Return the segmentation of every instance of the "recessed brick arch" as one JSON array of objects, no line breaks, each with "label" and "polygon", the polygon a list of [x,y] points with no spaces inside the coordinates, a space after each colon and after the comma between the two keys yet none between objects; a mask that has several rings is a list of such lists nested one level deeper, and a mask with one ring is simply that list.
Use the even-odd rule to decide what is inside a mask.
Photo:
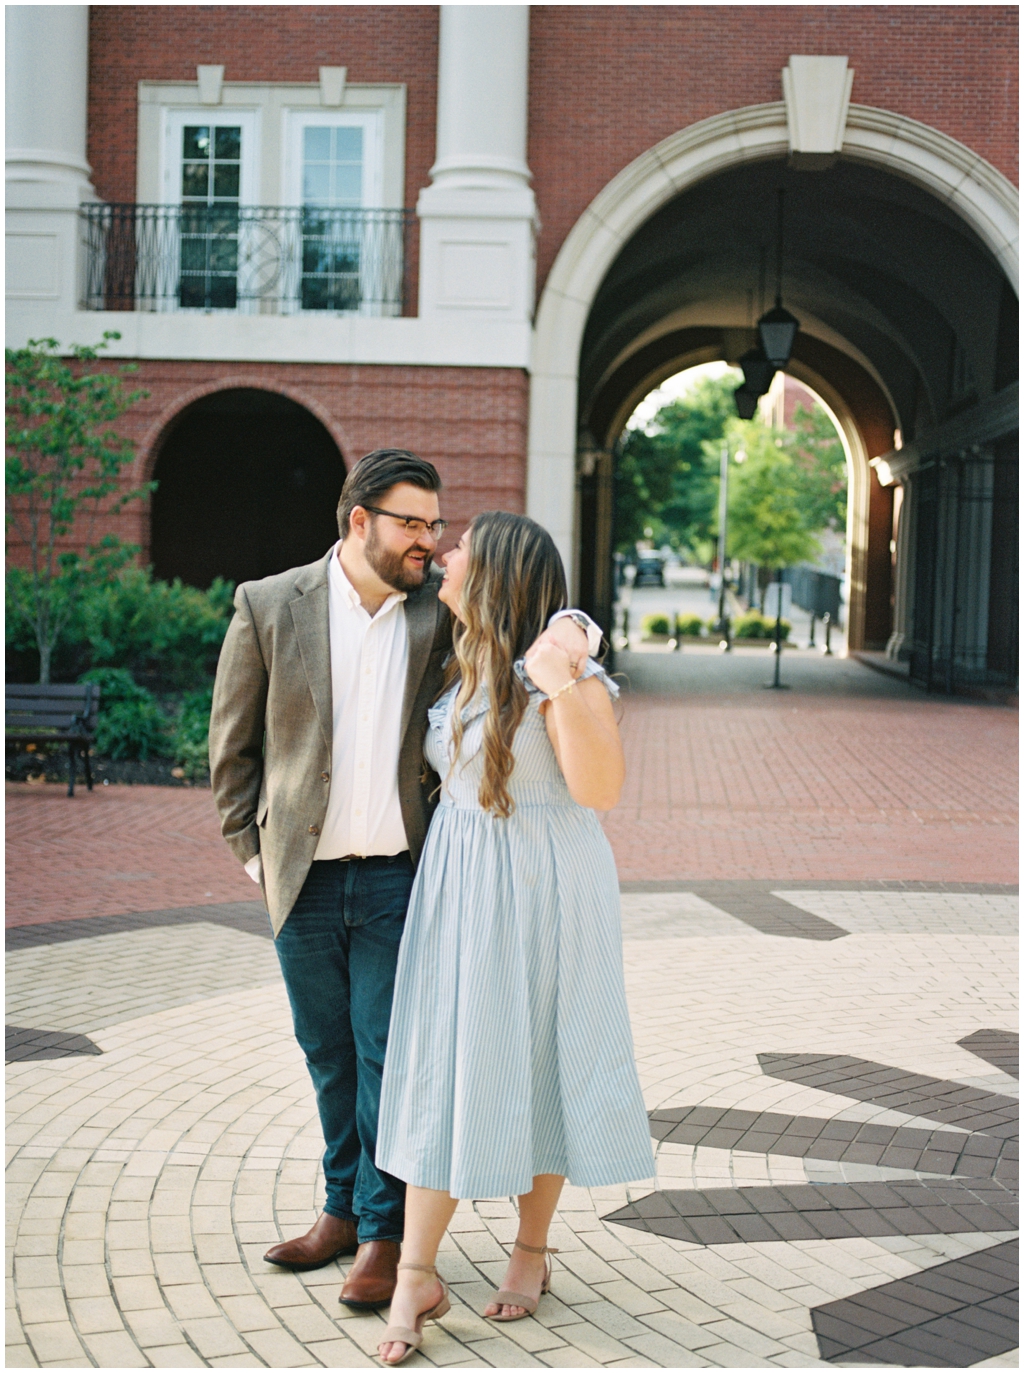
[{"label": "recessed brick arch", "polygon": [[147,559],[158,578],[204,587],[219,577],[235,583],[264,577],[320,558],[337,537],[335,513],[346,471],[341,428],[298,387],[284,383],[267,385],[264,378],[240,372],[178,394],[172,415],[162,414],[143,457],[146,478],[158,483],[150,502]]},{"label": "recessed brick arch", "polygon": [[136,479],[141,483],[150,481],[163,443],[171,429],[185,412],[198,401],[222,391],[237,390],[259,390],[282,396],[303,407],[321,423],[338,448],[347,469],[355,459],[357,446],[344,428],[313,394],[304,388],[286,381],[277,376],[269,378],[262,372],[250,373],[238,372],[195,385],[175,394],[174,398],[162,408],[137,441],[135,468]]}]

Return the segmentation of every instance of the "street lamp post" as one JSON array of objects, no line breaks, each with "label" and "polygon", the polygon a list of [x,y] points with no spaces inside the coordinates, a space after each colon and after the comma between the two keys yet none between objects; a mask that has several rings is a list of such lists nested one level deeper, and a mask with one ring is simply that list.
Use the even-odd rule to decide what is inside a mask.
[{"label": "street lamp post", "polygon": [[773,681],[764,685],[769,689],[788,689],[788,685],[781,682],[780,677],[781,669],[782,647],[783,642],[781,628],[783,597],[782,593],[783,583],[783,568],[778,569],[776,586],[777,596],[775,634],[775,659]]},{"label": "street lamp post", "polygon": [[719,590],[718,619],[718,628],[723,637],[720,642],[721,650],[727,652],[731,650],[730,622],[726,609],[726,590],[725,567],[727,540],[728,488],[729,447],[727,443],[723,443],[720,458],[719,525],[718,556],[720,585]]}]

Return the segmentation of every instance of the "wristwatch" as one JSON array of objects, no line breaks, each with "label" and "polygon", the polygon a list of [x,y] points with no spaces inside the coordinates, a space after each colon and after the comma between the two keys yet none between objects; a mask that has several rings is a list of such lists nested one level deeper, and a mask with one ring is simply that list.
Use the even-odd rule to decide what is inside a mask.
[{"label": "wristwatch", "polygon": [[553,615],[549,621],[549,628],[558,618],[569,617],[586,633],[588,642],[588,655],[595,658],[600,650],[602,638],[601,629],[591,617],[581,610],[576,608],[569,608]]}]

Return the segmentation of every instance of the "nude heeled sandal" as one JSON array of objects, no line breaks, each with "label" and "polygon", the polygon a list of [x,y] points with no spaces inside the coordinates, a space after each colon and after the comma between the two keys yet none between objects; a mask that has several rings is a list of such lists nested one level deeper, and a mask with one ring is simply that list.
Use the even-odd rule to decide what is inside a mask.
[{"label": "nude heeled sandal", "polygon": [[[438,1320],[450,1311],[450,1304],[448,1287],[444,1279],[436,1273],[436,1268],[432,1265],[422,1265],[410,1263],[399,1263],[398,1268],[410,1269],[435,1274],[442,1287],[442,1297],[434,1307],[418,1314],[414,1329],[398,1326],[387,1325],[378,1344],[378,1356],[386,1367],[396,1367],[403,1362],[417,1349],[422,1345],[423,1337],[422,1327],[428,1321]],[[380,1352],[383,1345],[397,1342],[407,1345],[406,1351],[397,1361],[385,1361]]]},{"label": "nude heeled sandal", "polygon": [[[484,1318],[497,1322],[508,1322],[522,1319],[537,1312],[538,1301],[518,1292],[500,1289],[491,1300],[500,1306],[517,1306],[525,1308],[522,1316],[504,1315],[500,1312]],[[558,1252],[557,1248],[529,1246],[516,1239],[514,1246],[526,1252],[548,1256]],[[552,1268],[550,1259],[546,1258],[544,1278],[540,1290],[541,1297],[550,1291]]]}]

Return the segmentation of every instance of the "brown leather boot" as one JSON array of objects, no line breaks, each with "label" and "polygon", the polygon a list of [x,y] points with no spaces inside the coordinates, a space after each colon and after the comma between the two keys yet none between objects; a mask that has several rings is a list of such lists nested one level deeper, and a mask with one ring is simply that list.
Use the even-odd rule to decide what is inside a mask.
[{"label": "brown leather boot", "polygon": [[379,1240],[365,1242],[359,1245],[357,1256],[340,1293],[339,1302],[356,1309],[376,1309],[390,1304],[397,1282],[397,1270],[400,1253],[400,1243],[393,1241]]},{"label": "brown leather boot", "polygon": [[341,1219],[324,1212],[318,1218],[310,1230],[303,1236],[274,1245],[264,1255],[265,1260],[293,1271],[309,1271],[323,1267],[339,1256],[356,1253],[358,1246],[356,1221],[349,1219]]}]

